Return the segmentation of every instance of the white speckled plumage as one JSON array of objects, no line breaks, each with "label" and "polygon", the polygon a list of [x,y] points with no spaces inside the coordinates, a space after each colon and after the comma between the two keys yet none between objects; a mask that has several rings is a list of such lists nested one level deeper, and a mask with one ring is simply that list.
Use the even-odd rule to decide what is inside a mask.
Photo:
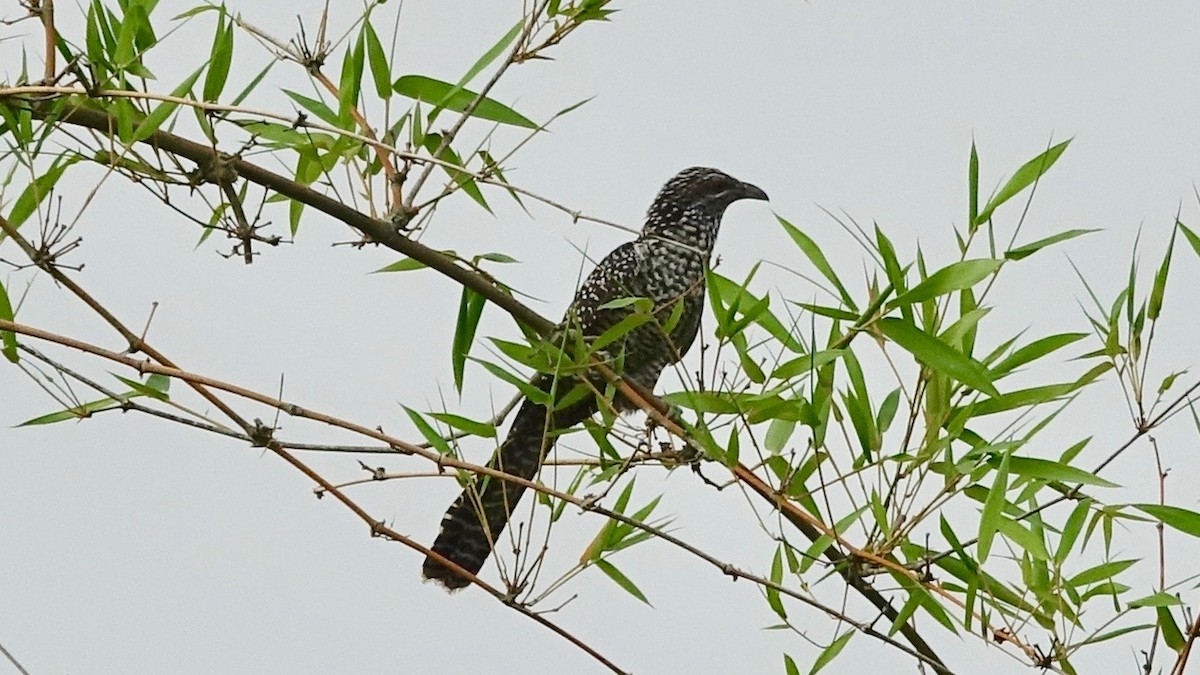
[{"label": "white speckled plumage", "polygon": [[[652,390],[664,368],[679,361],[693,343],[701,323],[705,292],[704,271],[709,264],[724,211],[735,200],[768,198],[762,190],[715,169],[694,166],[679,173],[664,185],[649,209],[641,236],[616,248],[599,263],[579,289],[563,323],[578,327],[586,337],[597,337],[635,311],[628,307],[604,308],[605,304],[627,297],[649,297],[661,322],[665,323],[677,303],[683,303],[680,317],[667,336],[655,321],[641,325],[605,349],[610,354],[624,353],[622,376]],[[509,482],[494,480],[467,487],[447,512],[433,550],[474,574],[481,568],[525,488]],[[599,406],[594,397],[589,397],[554,411],[528,400],[521,405],[508,435],[488,465],[531,480],[554,441],[554,432],[570,428],[593,414]],[[468,584],[468,580],[430,556],[424,563],[424,576],[454,590]],[[539,387],[549,392],[554,380],[546,374],[538,379]],[[556,390],[561,396],[573,388],[560,382]]]}]

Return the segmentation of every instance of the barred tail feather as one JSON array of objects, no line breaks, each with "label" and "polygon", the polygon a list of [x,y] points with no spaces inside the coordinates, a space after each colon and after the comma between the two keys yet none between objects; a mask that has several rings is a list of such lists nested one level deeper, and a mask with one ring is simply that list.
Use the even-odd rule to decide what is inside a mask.
[{"label": "barred tail feather", "polygon": [[[479,477],[476,482],[464,489],[443,517],[439,534],[433,545],[432,550],[472,574],[477,574],[491,553],[524,491],[524,486],[494,477]],[[487,466],[531,481],[536,475],[545,455],[553,445],[556,431],[570,428],[590,416],[596,409],[595,400],[589,396],[582,401],[548,416],[546,407],[527,400],[522,404],[507,437]],[[458,572],[429,556],[423,564],[423,578],[436,581],[452,591],[462,588],[471,583]]]}]

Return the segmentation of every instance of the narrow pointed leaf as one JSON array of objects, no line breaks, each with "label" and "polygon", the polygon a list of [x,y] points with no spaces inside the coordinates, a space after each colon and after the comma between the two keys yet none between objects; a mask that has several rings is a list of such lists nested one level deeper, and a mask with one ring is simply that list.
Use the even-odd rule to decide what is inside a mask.
[{"label": "narrow pointed leaf", "polygon": [[843,303],[854,311],[858,311],[852,299],[821,250],[816,243],[799,229],[781,217],[776,216],[777,219],[794,242],[809,259],[822,275],[835,286]]},{"label": "narrow pointed leaf", "polygon": [[930,299],[948,293],[969,288],[993,273],[1002,265],[1004,261],[993,259],[973,259],[952,264],[934,273],[916,286],[891,301],[890,306],[897,307]]},{"label": "narrow pointed leaf", "polygon": [[1016,261],[1028,257],[1046,247],[1100,230],[1096,229],[1071,229],[1033,242],[1016,247],[1005,252],[1005,258]]},{"label": "narrow pointed leaf", "polygon": [[[431,103],[436,106],[457,112],[464,112],[478,98],[477,94],[465,88],[458,88],[446,82],[419,75],[406,75],[397,79],[393,84],[393,90],[399,94],[415,100]],[[535,130],[538,125],[514,110],[492,99],[484,97],[471,113],[473,117]]]},{"label": "narrow pointed leaf", "polygon": [[990,378],[986,369],[981,364],[957,351],[938,339],[919,330],[913,325],[896,318],[885,318],[880,321],[879,325],[883,333],[901,347],[913,355],[922,364],[982,392],[994,397],[999,395]]},{"label": "narrow pointed leaf", "polygon": [[979,214],[973,224],[978,226],[990,219],[995,209],[1035,182],[1050,169],[1072,141],[1068,140],[1053,146],[1029,161],[1016,171],[1008,181],[992,198]]}]

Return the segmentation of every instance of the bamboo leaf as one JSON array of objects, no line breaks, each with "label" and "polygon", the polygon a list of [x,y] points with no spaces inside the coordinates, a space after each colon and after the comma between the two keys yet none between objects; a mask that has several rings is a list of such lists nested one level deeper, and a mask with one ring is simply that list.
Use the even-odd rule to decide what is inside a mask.
[{"label": "bamboo leaf", "polygon": [[462,416],[448,413],[436,412],[429,412],[430,416],[452,427],[460,430],[469,434],[486,438],[495,438],[497,434],[495,426],[489,423],[476,421]]},{"label": "bamboo leaf", "polygon": [[1049,246],[1100,230],[1098,229],[1071,229],[1034,242],[1016,247],[1005,252],[1005,258],[1015,261],[1025,258]]},{"label": "bamboo leaf", "polygon": [[[448,83],[425,76],[415,75],[406,75],[397,79],[391,86],[396,93],[418,101],[423,101],[456,112],[464,112],[478,98],[477,94],[465,88],[458,88]],[[486,97],[481,100],[472,113],[473,117],[530,129],[537,129],[538,125],[507,106]]]},{"label": "bamboo leaf", "polygon": [[[0,353],[9,361],[13,363],[18,363],[19,359],[17,348],[17,342],[15,334],[10,331],[0,331]],[[0,319],[8,321],[14,321],[14,310],[4,286],[0,281]]]},{"label": "bamboo leaf", "polygon": [[1200,513],[1178,507],[1156,504],[1133,504],[1134,507],[1160,520],[1165,524],[1177,530],[1195,537],[1200,537]]},{"label": "bamboo leaf", "polygon": [[1106,562],[1087,569],[1068,579],[1068,583],[1073,586],[1080,587],[1108,580],[1136,564],[1138,559],[1125,559]]},{"label": "bamboo leaf", "polygon": [[[151,136],[167,119],[177,108],[179,104],[171,101],[164,101],[155,107],[136,128],[133,135],[134,140],[143,140]],[[195,71],[171,92],[171,96],[178,98],[183,98],[189,95],[195,83],[204,69],[203,66]]]},{"label": "bamboo leaf", "polygon": [[808,354],[792,359],[781,364],[771,373],[771,379],[787,380],[799,376],[809,375],[821,367],[840,358],[846,353],[843,349],[821,351],[814,354]]},{"label": "bamboo leaf", "polygon": [[974,224],[978,219],[979,173],[979,158],[974,140],[972,140],[968,171],[969,209],[969,214],[968,223]]},{"label": "bamboo leaf", "polygon": [[1187,643],[1183,635],[1175,621],[1172,613],[1169,607],[1162,606],[1156,608],[1156,614],[1157,622],[1162,634],[1165,643],[1169,648],[1178,653],[1185,647]]},{"label": "bamboo leaf", "polygon": [[885,335],[911,354],[924,365],[982,392],[994,397],[1000,395],[993,385],[986,369],[976,361],[960,353],[936,338],[921,331],[911,324],[896,318],[885,318],[879,321],[880,328]]},{"label": "bamboo leaf", "polygon": [[1147,311],[1147,318],[1154,322],[1159,316],[1161,311],[1174,245],[1179,228],[1174,228],[1168,247],[1154,281]]},{"label": "bamboo leaf", "polygon": [[834,660],[840,653],[854,635],[854,631],[848,630],[838,637],[827,647],[820,653],[815,661],[812,669],[810,670],[809,675],[814,675]]},{"label": "bamboo leaf", "polygon": [[989,259],[976,259],[957,262],[937,271],[913,288],[892,300],[889,304],[892,308],[928,300],[951,292],[969,288],[998,270],[1003,263],[1003,260]]},{"label": "bamboo leaf", "polygon": [[283,89],[282,91],[302,108],[311,113],[323,121],[332,126],[341,128],[341,123],[337,114],[325,104],[321,101],[310,98],[291,90]]},{"label": "bamboo leaf", "polygon": [[364,25],[367,59],[378,96],[384,100],[389,99],[393,92],[391,81],[390,67],[378,36],[370,22],[366,21]]},{"label": "bamboo leaf", "polygon": [[410,419],[428,443],[443,456],[453,456],[453,451],[444,437],[428,423],[420,413],[406,406],[402,406]]},{"label": "bamboo leaf", "polygon": [[[50,193],[67,168],[82,158],[78,155],[57,158],[46,172],[29,183],[15,201],[7,221],[16,229],[32,215],[40,204]],[[0,242],[5,237],[0,233]]]},{"label": "bamboo leaf", "polygon": [[213,102],[217,100],[224,88],[230,69],[233,52],[234,25],[231,21],[227,23],[224,11],[222,9],[214,35],[213,43],[210,52],[209,65],[202,91],[204,101]]},{"label": "bamboo leaf", "polygon": [[1082,500],[1073,510],[1062,529],[1058,549],[1055,554],[1054,559],[1057,564],[1061,566],[1068,557],[1081,531],[1091,507],[1091,500]]},{"label": "bamboo leaf", "polygon": [[1037,458],[1012,456],[1010,460],[1010,472],[1028,477],[1109,488],[1120,487],[1118,484],[1111,482],[1082,469],[1050,460]]},{"label": "bamboo leaf", "polygon": [[463,286],[452,345],[452,366],[456,390],[461,394],[466,359],[471,348],[478,324],[486,301],[485,297],[466,286]]},{"label": "bamboo leaf", "polygon": [[857,312],[858,310],[852,299],[819,247],[813,240],[789,222],[781,217],[776,216],[777,220],[784,228],[793,241],[809,259],[821,274],[835,286],[843,303],[853,311]]},{"label": "bamboo leaf", "polygon": [[602,559],[597,559],[594,564],[621,588],[639,600],[648,605],[652,606],[646,597],[634,583],[624,574],[618,569],[610,563]]},{"label": "bamboo leaf", "polygon": [[1018,349],[1004,359],[991,370],[991,379],[998,379],[1002,376],[1021,366],[1036,360],[1087,337],[1088,333],[1064,333],[1044,337]]},{"label": "bamboo leaf", "polygon": [[[473,200],[490,213],[491,209],[474,179],[468,172],[442,163],[441,167],[462,190],[470,196]],[[442,135],[433,133],[429,133],[424,136],[424,146],[431,154],[438,153],[437,158],[458,167],[465,167],[464,163],[457,153],[449,146],[440,148],[442,141]]]},{"label": "bamboo leaf", "polygon": [[1149,607],[1167,607],[1171,606],[1182,605],[1182,601],[1177,596],[1164,592],[1158,592],[1128,602],[1128,608]]},{"label": "bamboo leaf", "polygon": [[977,545],[978,560],[980,565],[986,561],[995,535],[1000,527],[1000,522],[1003,518],[1003,507],[1006,501],[1005,496],[1007,489],[1010,458],[1007,452],[1001,461],[991,488],[984,503],[983,509],[981,513]]},{"label": "bamboo leaf", "polygon": [[1035,182],[1050,169],[1063,153],[1071,141],[1067,140],[1049,148],[1019,168],[1007,182],[992,198],[975,219],[972,224],[978,226],[990,219],[995,209]]}]

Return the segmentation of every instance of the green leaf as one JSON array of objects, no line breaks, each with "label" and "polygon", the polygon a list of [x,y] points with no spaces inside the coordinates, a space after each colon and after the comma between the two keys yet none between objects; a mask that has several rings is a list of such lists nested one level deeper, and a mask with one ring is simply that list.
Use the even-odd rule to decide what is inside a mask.
[{"label": "green leaf", "polygon": [[1185,238],[1192,247],[1195,253],[1200,257],[1200,237],[1182,223],[1177,221],[1179,229],[1184,233]]},{"label": "green leaf", "polygon": [[1023,259],[1033,254],[1046,247],[1090,233],[1099,231],[1099,229],[1071,229],[1034,242],[1016,247],[1005,252],[1005,258],[1014,261]]},{"label": "green leaf", "polygon": [[1136,564],[1138,559],[1126,559],[1106,562],[1085,570],[1068,579],[1069,584],[1076,587],[1084,586],[1108,580]]},{"label": "green leaf", "polygon": [[267,62],[263,69],[253,78],[251,79],[243,89],[229,104],[237,107],[256,89],[259,84],[276,64],[281,60],[273,60]]},{"label": "green leaf", "polygon": [[516,387],[526,397],[536,404],[544,405],[550,402],[549,394],[522,378],[495,364],[478,359],[472,358],[472,360],[478,363],[495,376]]},{"label": "green leaf", "polygon": [[859,314],[835,308],[807,303],[793,302],[794,304],[815,314],[839,320],[854,321],[858,319]]},{"label": "green leaf", "polygon": [[[17,348],[17,342],[15,334],[10,331],[0,331],[0,354],[3,354],[6,359],[13,363],[17,363],[19,359]],[[14,311],[8,295],[2,282],[0,282],[0,319],[8,321],[14,321]]]},{"label": "green leaf", "polygon": [[811,670],[809,671],[809,675],[814,675],[835,659],[854,635],[854,631],[846,631],[836,639],[818,655]]},{"label": "green leaf", "polygon": [[139,4],[132,4],[127,7],[119,27],[115,49],[113,55],[114,64],[120,67],[125,67],[131,64],[135,58],[134,39],[138,32],[147,26],[149,18],[146,12],[146,8]]},{"label": "green leaf", "polygon": [[1172,229],[1172,235],[1168,247],[1154,281],[1147,312],[1147,318],[1154,322],[1159,316],[1161,311],[1174,245],[1179,228]]},{"label": "green leaf", "polygon": [[173,16],[171,20],[176,21],[190,18],[205,12],[212,11],[221,11],[220,6],[204,4],[197,6]]},{"label": "green leaf", "polygon": [[1127,603],[1129,608],[1148,607],[1166,607],[1170,606],[1181,605],[1182,601],[1176,596],[1165,592],[1158,592],[1156,593],[1133,600]]},{"label": "green leaf", "polygon": [[[524,18],[515,23],[513,27],[494,45],[480,57],[455,85],[453,89],[446,94],[445,98],[451,98],[459,92],[485,68],[500,56],[519,34],[524,26]],[[429,113],[429,120],[434,119],[441,110],[447,106],[439,104]]]},{"label": "green leaf", "polygon": [[980,417],[1007,411],[1018,408],[1037,405],[1057,400],[1078,389],[1077,383],[1063,383],[1013,391],[972,404],[966,407],[972,417]]},{"label": "green leaf", "polygon": [[455,386],[456,390],[461,394],[466,359],[470,350],[483,309],[486,303],[486,297],[463,285],[462,291],[452,346],[452,363]]},{"label": "green leaf", "polygon": [[[57,158],[46,172],[29,183],[14,202],[8,220],[12,228],[17,228],[31,216],[43,200],[48,196],[59,179],[67,168],[81,159],[80,154]],[[5,237],[0,233],[0,242]]]},{"label": "green leaf", "polygon": [[1039,561],[1048,561],[1050,557],[1042,537],[1013,520],[1005,516],[1001,515],[997,522],[998,530],[1008,539]]},{"label": "green leaf", "polygon": [[230,69],[233,51],[234,24],[226,21],[223,9],[214,34],[214,39],[210,52],[209,65],[203,88],[203,100],[212,102],[217,100],[224,88]]},{"label": "green leaf", "polygon": [[378,96],[384,100],[389,99],[393,92],[391,82],[391,76],[388,61],[380,41],[372,25],[368,21],[363,23],[366,36],[366,48],[367,58]]},{"label": "green leaf", "polygon": [[969,214],[968,223],[975,223],[978,218],[979,174],[979,158],[974,140],[972,140],[968,171],[969,209]]},{"label": "green leaf", "polygon": [[991,370],[991,379],[998,379],[1002,376],[1021,366],[1036,360],[1055,351],[1087,337],[1088,333],[1064,333],[1044,337],[1018,349],[1004,359]]},{"label": "green leaf", "polygon": [[1068,140],[1051,147],[1022,166],[992,198],[975,219],[972,224],[978,226],[990,219],[994,210],[999,206],[1035,182],[1050,169],[1072,141]]},{"label": "green leaf", "polygon": [[785,675],[800,675],[799,669],[793,658],[784,653]]},{"label": "green leaf", "polygon": [[1012,456],[1010,460],[1010,472],[1028,477],[1109,488],[1119,487],[1119,485],[1099,477],[1092,473],[1082,469],[1050,460],[1036,458]]},{"label": "green leaf", "polygon": [[648,605],[652,606],[646,597],[634,583],[625,575],[613,565],[602,559],[595,560],[595,565],[619,586],[639,600]]},{"label": "green leaf", "polygon": [[1165,643],[1169,648],[1178,653],[1185,647],[1186,643],[1185,639],[1177,624],[1175,623],[1173,615],[1168,607],[1163,606],[1156,608],[1156,617]]},{"label": "green leaf", "polygon": [[405,406],[402,406],[410,419],[428,443],[443,456],[453,456],[453,451],[444,437],[433,428],[423,417],[420,413]]},{"label": "green leaf", "polygon": [[509,255],[498,252],[487,252],[476,256],[472,259],[477,263],[483,260],[505,264],[518,263],[519,260]]},{"label": "green leaf", "polygon": [[1200,537],[1200,513],[1178,507],[1155,504],[1133,504],[1134,507],[1160,520],[1165,524],[1175,529],[1195,537]]},{"label": "green leaf", "polygon": [[403,258],[400,260],[373,271],[370,273],[398,272],[419,270],[428,266],[424,263],[411,258]]},{"label": "green leaf", "polygon": [[591,351],[595,352],[603,349],[613,342],[625,337],[634,330],[652,320],[652,315],[641,313],[634,313],[626,316],[606,330],[592,341],[589,346]]},{"label": "green leaf", "polygon": [[[492,212],[478,186],[470,173],[441,163],[441,168],[448,174],[455,183],[477,203],[486,210]],[[429,133],[424,136],[424,147],[432,154],[437,153],[436,158],[447,162],[458,167],[465,167],[465,163],[451,147],[440,147],[442,142],[442,135],[434,133]]]},{"label": "green leaf", "polygon": [[331,126],[340,128],[341,122],[337,114],[321,101],[310,98],[290,90],[284,89],[282,91],[302,108],[306,110]]},{"label": "green leaf", "polygon": [[793,241],[809,259],[821,274],[835,286],[843,303],[854,311],[858,311],[851,297],[830,265],[818,245],[809,237],[789,222],[781,217],[776,216],[777,220],[784,228]]},{"label": "green leaf", "polygon": [[[458,112],[465,112],[479,96],[466,88],[458,88],[448,83],[424,76],[416,75],[407,75],[399,78],[392,85],[393,90],[399,94],[420,101],[431,103],[439,107]],[[480,101],[471,114],[473,117],[530,129],[537,129],[538,125],[505,105],[486,97]]]},{"label": "green leaf", "polygon": [[1137,625],[1124,627],[1108,632],[1091,637],[1078,644],[1081,646],[1091,644],[1095,644],[1109,640],[1128,634],[1154,628],[1154,624],[1141,624]]},{"label": "green leaf", "polygon": [[895,307],[927,300],[951,292],[969,288],[998,270],[1004,261],[993,259],[975,259],[958,262],[937,271],[913,288],[892,300],[888,305]]},{"label": "green leaf", "polygon": [[808,375],[825,365],[836,360],[845,354],[845,350],[838,349],[821,351],[814,354],[807,354],[790,360],[779,365],[771,374],[772,379],[787,380],[799,376]]},{"label": "green leaf", "polygon": [[[143,140],[151,136],[167,119],[177,108],[179,104],[174,102],[164,101],[155,107],[136,128],[133,135],[134,140]],[[195,71],[171,92],[171,96],[178,98],[184,98],[190,93],[195,83],[204,69],[203,66]]]},{"label": "green leaf", "polygon": [[803,352],[803,347],[797,339],[767,307],[767,295],[760,298],[751,293],[746,287],[710,270],[706,270],[706,281],[709,289],[710,297],[716,297],[726,306],[731,307],[735,305],[746,308],[760,307],[761,311],[752,316],[752,321],[760,326],[789,350],[795,352]]},{"label": "green leaf", "polygon": [[794,432],[796,425],[796,421],[779,419],[772,419],[767,431],[764,441],[764,447],[773,454],[781,452]]},{"label": "green leaf", "polygon": [[133,394],[145,396],[161,401],[169,401],[170,399],[167,393],[169,387],[170,379],[162,375],[154,374],[150,375],[145,383],[123,377],[113,374],[115,378],[130,387]]},{"label": "green leaf", "polygon": [[1058,548],[1054,557],[1054,561],[1061,566],[1068,557],[1081,531],[1091,507],[1091,500],[1082,500],[1073,510],[1062,529]]},{"label": "green leaf", "polygon": [[486,438],[495,438],[497,434],[495,426],[489,423],[481,422],[457,415],[448,413],[434,412],[429,412],[430,416],[452,427],[460,430],[469,434]]},{"label": "green leaf", "polygon": [[361,89],[361,83],[364,67],[365,36],[360,32],[359,37],[353,46],[348,45],[343,60],[338,89],[338,115],[340,123],[344,126],[348,126],[354,123],[352,112],[357,106]]},{"label": "green leaf", "polygon": [[898,388],[888,394],[885,398],[878,411],[876,423],[880,433],[886,432],[890,426],[898,409],[899,401],[901,390]]},{"label": "green leaf", "polygon": [[[778,590],[770,586],[764,586],[766,598],[770,607],[779,617],[785,621],[787,620],[787,614]],[[783,543],[776,548],[771,565],[769,580],[775,584],[781,584],[783,567],[782,552]]]},{"label": "green leaf", "polygon": [[980,565],[987,560],[994,536],[1000,527],[1000,523],[1003,518],[1003,507],[1006,501],[1005,494],[1007,492],[1010,457],[1007,452],[1001,461],[991,488],[984,503],[983,509],[981,514],[977,545],[978,560]]},{"label": "green leaf", "polygon": [[95,413],[118,408],[122,405],[120,401],[116,399],[106,397],[85,403],[78,406],[40,416],[23,422],[17,426],[33,426],[51,424],[71,420],[82,420],[90,417]]},{"label": "green leaf", "polygon": [[911,324],[896,318],[885,318],[879,321],[880,328],[885,335],[911,354],[924,365],[982,392],[994,397],[999,395],[991,381],[987,371],[981,364],[955,350],[938,339],[919,330]]}]

